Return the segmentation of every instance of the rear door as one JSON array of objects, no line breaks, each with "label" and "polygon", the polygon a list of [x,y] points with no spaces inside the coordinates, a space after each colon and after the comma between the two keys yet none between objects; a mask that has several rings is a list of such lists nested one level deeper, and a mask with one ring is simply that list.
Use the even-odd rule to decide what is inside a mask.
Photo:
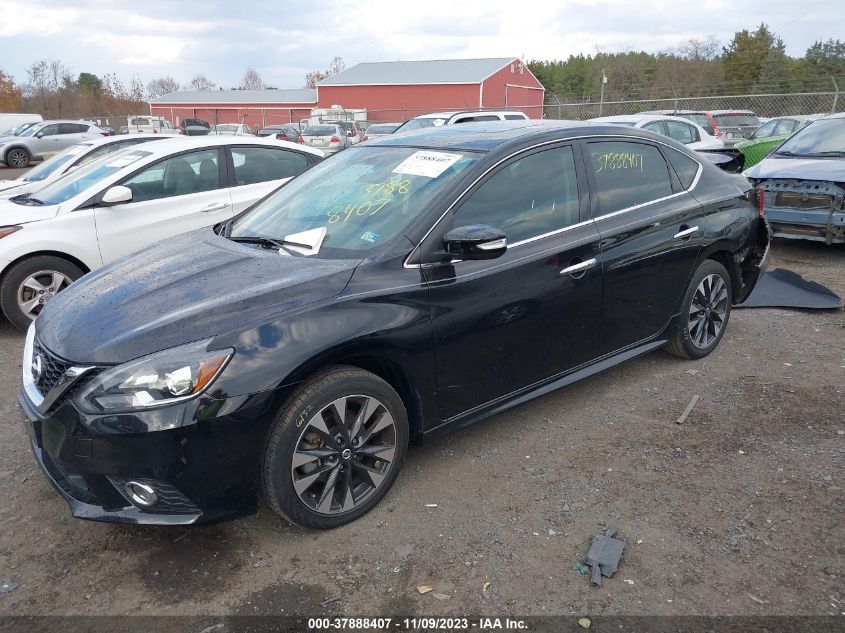
[{"label": "rear door", "polygon": [[280,148],[247,145],[226,147],[231,197],[235,214],[239,213],[255,202],[294,177],[305,171],[313,164],[308,154]]},{"label": "rear door", "polygon": [[169,157],[147,166],[118,183],[132,190],[134,199],[128,203],[96,208],[97,233],[102,256],[105,263],[168,237],[202,227],[209,226],[233,217],[231,197],[225,183],[224,153],[221,148],[208,148],[184,153]]},{"label": "rear door", "polygon": [[[701,246],[704,226],[702,208],[687,190],[693,186],[701,167],[697,162],[671,148],[644,140],[619,138],[584,142],[582,146],[592,192],[592,211],[599,234],[604,277],[601,347],[602,354],[613,352],[647,339],[661,332],[671,318],[688,281]],[[665,157],[662,148],[677,155],[676,159],[686,170],[683,183]]]},{"label": "rear door", "polygon": [[90,133],[91,126],[86,124],[72,123],[59,123],[58,143],[62,150],[85,140],[99,136],[99,134]]}]

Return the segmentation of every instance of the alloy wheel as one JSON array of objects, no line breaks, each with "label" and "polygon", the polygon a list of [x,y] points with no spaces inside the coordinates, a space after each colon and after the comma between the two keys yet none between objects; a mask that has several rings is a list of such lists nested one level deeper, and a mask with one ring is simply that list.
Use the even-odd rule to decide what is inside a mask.
[{"label": "alloy wheel", "polygon": [[332,515],[350,511],[367,501],[381,486],[393,465],[397,447],[397,435],[395,421],[386,406],[378,399],[365,395],[349,395],[337,399],[325,406],[306,422],[295,446],[291,466],[291,474],[294,488],[300,500],[312,510],[322,514]]},{"label": "alloy wheel", "polygon": [[722,277],[716,274],[710,274],[703,279],[695,291],[689,308],[688,319],[688,328],[691,341],[698,349],[706,349],[717,339],[723,329],[728,308],[728,293],[726,284]]},{"label": "alloy wheel", "polygon": [[71,284],[73,280],[65,274],[57,271],[45,270],[34,273],[26,278],[18,288],[17,297],[18,308],[28,319],[35,319],[44,307],[48,303],[61,291]]},{"label": "alloy wheel", "polygon": [[16,149],[9,152],[6,157],[6,162],[10,167],[17,168],[26,167],[28,163],[28,155],[22,150]]}]

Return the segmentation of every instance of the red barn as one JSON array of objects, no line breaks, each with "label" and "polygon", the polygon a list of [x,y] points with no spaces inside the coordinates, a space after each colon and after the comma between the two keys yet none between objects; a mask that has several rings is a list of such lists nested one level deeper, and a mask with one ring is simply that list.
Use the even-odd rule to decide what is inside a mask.
[{"label": "red barn", "polygon": [[482,59],[470,59],[361,63],[318,83],[318,106],[322,108],[339,105],[346,109],[367,109],[367,120],[402,120],[433,111],[469,109],[519,109],[532,118],[541,118],[544,98],[544,87],[519,58],[486,58]]},{"label": "red barn", "polygon": [[247,123],[253,130],[269,125],[296,122],[308,117],[312,108],[317,105],[317,91],[313,89],[293,89],[289,90],[268,89],[262,90],[176,91],[151,100],[150,111],[152,116],[163,116],[177,126],[185,118],[199,118],[212,124],[221,123]]},{"label": "red barn", "polygon": [[531,118],[541,118],[544,98],[544,87],[519,58],[486,58],[475,59],[379,62],[358,64],[319,83],[316,89],[291,89],[195,91],[178,91],[153,99],[150,103],[151,115],[164,117],[176,125],[187,118],[199,118],[211,123],[246,123],[254,130],[268,125],[302,121],[317,107],[327,109],[336,104],[347,110],[367,110],[359,116],[370,121],[401,121],[428,112],[471,109],[514,109],[523,111]]}]

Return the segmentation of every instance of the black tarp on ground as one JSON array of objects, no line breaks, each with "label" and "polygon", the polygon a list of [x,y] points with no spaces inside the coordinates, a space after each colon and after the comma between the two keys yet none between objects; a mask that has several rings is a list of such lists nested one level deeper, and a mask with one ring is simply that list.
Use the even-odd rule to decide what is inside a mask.
[{"label": "black tarp on ground", "polygon": [[843,307],[843,301],[837,294],[824,286],[815,282],[804,279],[801,275],[789,270],[778,268],[764,273],[759,279],[753,291],[746,301],[733,307],[738,308],[758,308],[769,307],[815,309],[838,309]]}]

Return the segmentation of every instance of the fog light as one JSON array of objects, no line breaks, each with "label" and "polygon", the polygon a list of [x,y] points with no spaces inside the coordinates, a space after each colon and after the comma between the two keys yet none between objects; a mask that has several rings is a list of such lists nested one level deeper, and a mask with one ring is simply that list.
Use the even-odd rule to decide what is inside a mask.
[{"label": "fog light", "polygon": [[133,481],[129,481],[125,485],[124,489],[132,502],[143,507],[150,507],[154,505],[158,502],[158,498],[153,488],[145,484]]}]

